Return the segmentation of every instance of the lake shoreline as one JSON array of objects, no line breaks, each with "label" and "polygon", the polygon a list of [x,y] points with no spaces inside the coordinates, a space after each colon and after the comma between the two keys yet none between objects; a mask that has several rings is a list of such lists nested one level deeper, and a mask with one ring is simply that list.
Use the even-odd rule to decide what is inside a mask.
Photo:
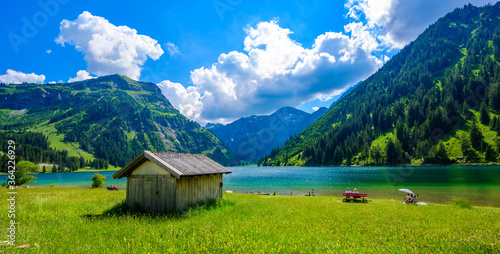
[{"label": "lake shoreline", "polygon": [[[292,193],[299,196],[308,195],[314,188],[314,193],[318,196],[339,196],[348,188],[356,188],[363,193],[367,193],[369,198],[383,198],[403,200],[404,196],[398,189],[409,189],[420,195],[419,201],[434,203],[447,203],[456,198],[467,198],[475,205],[500,207],[500,201],[494,193],[500,193],[500,167],[493,165],[477,165],[473,166],[443,166],[395,167],[227,167],[233,172],[224,176],[224,190],[231,190],[237,193],[263,192],[280,195],[288,196]],[[84,171],[77,174],[60,173],[36,174],[36,182],[32,187],[48,187],[52,185],[69,187],[90,188],[92,183],[91,179],[96,172],[106,177],[104,186],[116,185],[121,191],[126,188],[126,178],[116,179],[112,177],[115,171]]]},{"label": "lake shoreline", "polygon": [[[235,191],[227,189],[228,190],[223,190],[224,195],[229,194],[254,195],[252,196],[269,196],[292,197],[305,197],[309,198],[322,197],[330,197],[336,201],[334,202],[355,203],[362,203],[360,202],[344,202],[341,195],[321,194],[315,194],[314,196],[310,196],[306,194],[293,194],[292,190],[292,195],[278,194],[274,194],[269,192],[261,191],[243,192]],[[106,187],[100,188],[92,188],[90,182],[88,187],[76,185],[72,186],[58,186],[56,185],[52,187],[48,186],[34,186],[30,185],[24,186],[19,186],[18,190],[19,189],[45,189],[49,190],[54,189],[86,189],[90,191],[99,190],[107,190]],[[366,203],[375,203],[378,201],[383,201],[385,200],[393,202],[400,202],[403,206],[402,202],[404,201],[403,194],[401,199],[398,199],[386,197],[382,197],[370,198],[370,193],[367,198],[368,202]],[[453,205],[453,200],[449,200],[444,202],[426,202],[431,204],[448,205]],[[477,207],[499,209],[500,206],[486,205],[474,205],[473,203],[472,207]],[[126,192],[126,187],[118,188],[118,190],[108,190],[110,194],[117,192]]]},{"label": "lake shoreline", "polygon": [[[450,164],[406,164],[384,165],[355,165],[335,166],[331,165],[319,166],[262,166],[254,165],[234,166],[227,167],[229,168],[233,167],[250,168],[254,167],[263,168],[317,168],[340,167],[352,167],[354,168],[365,167],[369,168],[374,167],[421,167],[444,166],[499,166],[500,163],[494,162],[488,163],[472,163]],[[103,172],[117,171],[121,168],[115,168],[113,169],[105,169],[101,170],[97,169],[89,169],[91,170],[83,169],[79,169],[75,171],[58,172],[54,172],[48,171],[44,173],[40,172],[34,174],[41,174],[64,173],[71,173],[94,172],[96,173]],[[0,176],[3,175],[10,175],[5,172],[0,172]]]},{"label": "lake shoreline", "polygon": [[[384,165],[371,165],[373,164],[367,165],[359,165],[341,166],[344,167],[382,167],[380,166],[387,167],[406,167],[406,166],[410,167],[431,166],[496,166],[500,165],[500,163],[496,162],[483,163],[479,163],[475,162],[477,163],[469,163],[449,164],[404,164]],[[320,167],[335,167],[333,166],[317,166]]]}]

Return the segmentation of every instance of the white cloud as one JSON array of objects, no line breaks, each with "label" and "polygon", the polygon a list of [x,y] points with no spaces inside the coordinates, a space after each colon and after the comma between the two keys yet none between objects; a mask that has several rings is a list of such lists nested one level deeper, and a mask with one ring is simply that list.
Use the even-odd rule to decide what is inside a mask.
[{"label": "white cloud", "polygon": [[313,111],[317,111],[319,108],[320,107],[315,107],[317,106],[313,107],[312,106]]},{"label": "white cloud", "polygon": [[[278,21],[262,22],[253,27],[247,27],[243,53],[235,51],[221,54],[213,64],[191,71],[191,87],[185,88],[179,84],[165,94],[180,111],[200,123],[213,122],[227,122],[243,116],[255,114],[267,114],[285,105],[294,106],[317,99],[324,101],[342,93],[348,85],[356,84],[369,76],[389,60],[388,53],[399,49],[417,37],[428,26],[442,16],[456,8],[465,5],[467,0],[447,1],[419,0],[412,1],[394,0],[349,0],[345,5],[348,10],[346,17],[351,22],[344,26],[344,32],[327,32],[318,36],[311,47],[303,46],[290,38],[291,30],[278,26]],[[479,0],[473,4],[482,5],[491,1]]]},{"label": "white cloud", "polygon": [[[429,0],[415,0],[411,1],[397,0],[349,0],[345,5],[349,10],[347,16],[358,21],[362,20],[366,22],[365,29],[373,34],[377,34],[377,39],[390,48],[401,48],[412,41],[430,25],[449,12],[453,11],[456,7],[462,7],[470,2],[470,0],[445,0],[441,1]],[[477,0],[472,3],[477,6],[481,6],[490,3],[494,3],[497,1],[487,0]]]},{"label": "white cloud", "polygon": [[269,113],[285,105],[298,106],[304,102],[320,98],[327,98],[340,92],[348,85],[356,83],[364,79],[382,65],[382,61],[371,54],[377,47],[377,41],[365,33],[357,26],[353,25],[345,28],[348,34],[328,32],[318,36],[311,48],[306,48],[289,38],[291,31],[278,25],[276,19],[269,22],[260,22],[256,26],[245,29],[247,35],[244,41],[244,53],[234,51],[220,55],[216,62],[210,68],[202,67],[191,72],[191,81],[194,85],[187,88],[169,81],[161,82],[169,89],[162,88],[164,94],[182,113],[202,124],[206,122],[227,122],[246,115]]},{"label": "white cloud", "polygon": [[84,80],[96,78],[96,77],[91,76],[87,71],[83,70],[79,70],[77,73],[77,76],[68,80],[68,83],[73,82],[82,81]]},{"label": "white cloud", "polygon": [[179,49],[175,44],[171,42],[167,42],[165,45],[168,52],[170,56],[172,56],[176,54],[180,54],[180,50]]},{"label": "white cloud", "polygon": [[179,83],[175,83],[168,81],[162,81],[161,83],[157,84],[160,88],[163,94],[169,99],[171,103],[177,107],[179,111],[187,117],[193,119],[199,118],[201,112],[200,111],[202,107],[200,100],[199,102],[200,95],[195,88],[191,86],[186,89]]},{"label": "white cloud", "polygon": [[45,75],[38,75],[34,73],[28,74],[21,72],[8,69],[4,75],[0,75],[0,82],[8,84],[18,84],[26,82],[29,83],[43,83],[45,79]]},{"label": "white cloud", "polygon": [[51,54],[53,52],[50,50],[51,49],[47,50],[46,51],[47,54]]},{"label": "white cloud", "polygon": [[50,81],[50,82],[47,83],[49,84],[56,84],[58,83],[54,81]]},{"label": "white cloud", "polygon": [[60,33],[55,41],[63,46],[67,43],[75,46],[76,49],[84,53],[84,58],[87,62],[88,72],[95,74],[99,76],[118,73],[129,77],[138,80],[141,72],[141,67],[148,58],[156,60],[164,53],[157,41],[147,36],[137,34],[137,31],[126,26],[116,26],[112,24],[107,20],[101,17],[95,16],[85,10],[75,21],[63,20],[60,26]]}]

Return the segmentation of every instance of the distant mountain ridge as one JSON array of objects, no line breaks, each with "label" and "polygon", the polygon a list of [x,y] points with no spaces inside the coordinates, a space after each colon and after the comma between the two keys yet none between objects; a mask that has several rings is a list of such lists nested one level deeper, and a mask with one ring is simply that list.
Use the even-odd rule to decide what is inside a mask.
[{"label": "distant mountain ridge", "polygon": [[72,83],[44,84],[0,84],[0,134],[15,131],[25,131],[42,132],[62,146],[66,145],[104,160],[115,166],[123,166],[144,150],[162,151],[186,153],[202,153],[225,165],[240,165],[237,156],[224,146],[222,142],[210,132],[188,119],[175,109],[155,84],[148,82],[139,82],[120,75],[111,75]]},{"label": "distant mountain ridge", "polygon": [[292,107],[283,107],[270,115],[243,117],[227,125],[209,123],[204,127],[210,130],[220,139],[233,151],[241,155],[247,160],[256,162],[257,159],[270,152],[273,148],[283,145],[287,139],[301,131],[321,117],[328,109],[323,107],[310,114]]}]

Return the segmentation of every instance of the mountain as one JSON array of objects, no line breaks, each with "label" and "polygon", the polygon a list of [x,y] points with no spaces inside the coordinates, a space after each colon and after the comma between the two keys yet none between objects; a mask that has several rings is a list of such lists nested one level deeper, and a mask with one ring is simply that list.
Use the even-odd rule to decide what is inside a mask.
[{"label": "mountain", "polygon": [[[223,145],[224,144],[209,131],[180,114],[162,94],[159,88],[153,83],[135,81],[127,77],[118,75],[111,75],[83,81],[71,83],[45,84],[0,84],[0,134],[3,138],[28,131],[44,133],[53,149],[66,150],[66,155],[88,159],[98,158],[116,166],[123,166],[144,150],[164,151],[186,153],[203,153],[225,165],[239,165],[238,157]],[[37,137],[37,144],[44,144],[44,151],[48,151],[48,146]],[[49,159],[36,157],[40,163]],[[24,157],[29,157],[31,153],[25,151]],[[25,144],[37,147],[34,144]]]},{"label": "mountain", "polygon": [[[320,118],[328,111],[328,108],[324,107],[322,107],[305,117],[298,127],[293,130],[293,133],[290,133],[289,137],[298,133],[306,128],[310,125],[317,121]],[[281,144],[280,145],[280,146],[284,144],[285,143]]]},{"label": "mountain", "polygon": [[219,128],[224,126],[223,124],[217,123],[207,123],[205,127],[205,129],[210,130]]},{"label": "mountain", "polygon": [[205,128],[210,130],[220,139],[233,151],[241,155],[247,160],[254,161],[268,153],[274,148],[283,145],[285,141],[311,124],[321,117],[327,110],[323,107],[310,114],[300,110],[290,107],[283,107],[270,115],[260,116],[252,116],[238,119],[232,123],[226,125],[214,124],[209,123]]},{"label": "mountain", "polygon": [[353,90],[360,84],[362,83],[360,82],[356,84],[347,88],[330,106],[329,108],[331,108],[335,106],[339,101]]},{"label": "mountain", "polygon": [[429,27],[414,41],[405,47],[373,75],[360,84],[337,103],[320,119],[287,142],[282,148],[274,150],[269,154],[259,160],[259,165],[337,165],[398,164],[486,162],[499,160],[500,138],[500,2],[492,6],[476,7],[469,4],[448,14]]}]

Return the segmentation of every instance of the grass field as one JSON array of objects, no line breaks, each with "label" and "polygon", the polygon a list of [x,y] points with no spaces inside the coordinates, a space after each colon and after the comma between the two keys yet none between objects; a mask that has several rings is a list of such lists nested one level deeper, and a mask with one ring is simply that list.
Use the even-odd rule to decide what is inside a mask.
[{"label": "grass field", "polygon": [[[492,253],[500,251],[500,209],[487,207],[461,208],[455,205],[412,206],[389,200],[377,199],[367,203],[344,203],[335,197],[264,196],[245,194],[224,194],[224,200],[212,206],[192,208],[183,214],[152,215],[123,211],[125,196],[125,191],[113,192],[102,189],[64,188],[50,188],[19,189],[16,199],[17,247],[0,246],[0,251],[7,253],[217,253],[320,253],[324,252],[341,253],[426,253],[444,252],[449,253]],[[6,189],[1,193],[0,222],[6,229],[9,225]]]}]

